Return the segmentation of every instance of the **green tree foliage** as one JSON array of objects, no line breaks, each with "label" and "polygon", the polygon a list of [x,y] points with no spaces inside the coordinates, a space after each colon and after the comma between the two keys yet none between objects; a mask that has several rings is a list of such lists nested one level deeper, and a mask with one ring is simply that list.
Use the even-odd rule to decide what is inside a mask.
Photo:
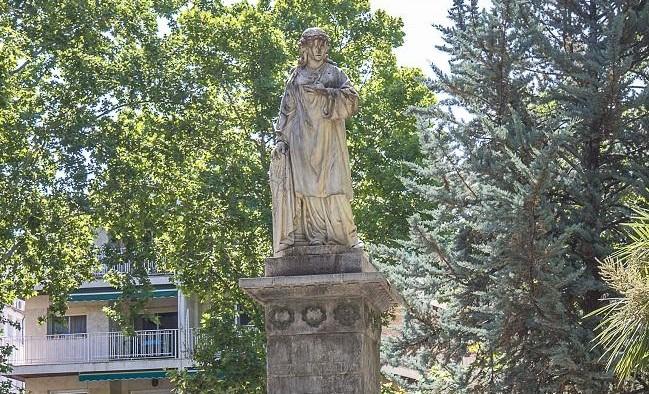
[{"label": "green tree foliage", "polygon": [[617,246],[615,252],[602,263],[601,268],[602,277],[615,293],[607,297],[608,304],[595,311],[591,314],[603,317],[597,328],[599,332],[595,340],[605,350],[604,354],[608,359],[608,366],[615,364],[615,371],[624,381],[635,375],[647,374],[649,365],[647,357],[649,353],[649,287],[647,279],[647,270],[649,266],[649,211],[638,208],[632,223],[628,224],[630,243]]},{"label": "green tree foliage", "polygon": [[[630,215],[623,202],[634,194],[647,197],[649,150],[647,105],[649,69],[649,4],[640,2],[590,0],[585,2],[495,0],[489,10],[479,10],[476,1],[456,0],[449,14],[453,25],[440,28],[446,43],[440,48],[451,56],[450,74],[434,67],[437,77],[432,85],[446,97],[439,106],[419,111],[422,149],[425,157],[408,186],[421,197],[439,204],[435,209],[422,209],[410,219],[410,240],[399,248],[381,248],[383,268],[408,300],[403,335],[388,345],[388,358],[396,365],[409,364],[425,376],[416,389],[425,392],[551,393],[606,392],[613,388],[612,379],[591,349],[595,322],[581,318],[598,307],[605,287],[598,270],[597,260],[608,255],[612,245],[623,237],[620,226]],[[469,113],[463,119],[454,108],[460,108]]]},{"label": "green tree foliage", "polygon": [[[6,0],[0,2],[0,165],[2,169],[0,210],[2,301],[29,297],[38,283],[53,297],[54,313],[63,311],[66,294],[88,278],[96,262],[92,228],[105,228],[113,242],[101,249],[105,263],[134,262],[135,275],[109,275],[111,283],[125,292],[121,303],[110,313],[125,325],[142,304],[138,299],[149,286],[143,262],[156,261],[191,295],[209,307],[202,319],[206,344],[196,357],[204,373],[178,377],[187,393],[209,387],[215,392],[236,391],[249,393],[263,390],[263,326],[260,311],[237,287],[238,278],[262,275],[262,258],[270,254],[270,196],[266,173],[274,134],[272,125],[287,74],[297,61],[297,39],[306,26],[319,25],[332,34],[332,59],[340,64],[354,81],[361,95],[362,112],[348,124],[356,197],[354,205],[360,232],[368,243],[390,243],[408,230],[400,218],[411,215],[419,197],[405,195],[395,176],[409,173],[399,160],[419,161],[415,118],[403,113],[410,105],[428,105],[434,100],[419,71],[398,67],[391,50],[402,42],[401,22],[383,12],[371,12],[368,1],[344,0],[290,0],[226,5],[219,1],[143,0],[77,1],[67,0],[54,2]],[[232,324],[238,306],[249,312],[257,329],[241,335]],[[221,362],[213,362],[218,351]]]},{"label": "green tree foliage", "polygon": [[[34,5],[26,3],[20,7],[4,1],[0,5],[0,304],[7,305],[17,298],[27,298],[35,294],[35,286],[42,286],[43,291],[51,294],[52,311],[60,312],[65,310],[66,294],[89,276],[93,264],[91,220],[82,196],[86,178],[81,147],[76,141],[84,135],[83,107],[92,94],[90,87],[77,84],[80,65],[72,63],[89,61],[96,53],[78,38],[87,27],[87,19],[78,20],[76,31],[72,29],[61,14],[67,8],[45,7],[37,11]],[[71,103],[79,103],[79,113],[74,112]],[[58,28],[62,35],[57,37],[55,32]],[[73,52],[77,60],[70,59]],[[62,81],[64,74],[69,82]]]}]

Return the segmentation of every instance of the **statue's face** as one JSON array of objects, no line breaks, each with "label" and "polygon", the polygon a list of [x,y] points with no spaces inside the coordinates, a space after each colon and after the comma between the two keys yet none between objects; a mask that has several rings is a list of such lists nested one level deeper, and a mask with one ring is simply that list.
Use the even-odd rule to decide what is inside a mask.
[{"label": "statue's face", "polygon": [[328,51],[328,45],[326,41],[318,38],[312,41],[309,46],[309,54],[310,58],[318,62],[323,61]]}]

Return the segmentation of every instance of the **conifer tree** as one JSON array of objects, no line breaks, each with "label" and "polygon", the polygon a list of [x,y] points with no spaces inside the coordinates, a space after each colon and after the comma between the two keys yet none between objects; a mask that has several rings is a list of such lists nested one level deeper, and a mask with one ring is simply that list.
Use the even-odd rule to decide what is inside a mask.
[{"label": "conifer tree", "polygon": [[[421,392],[526,393],[609,392],[615,383],[591,348],[595,321],[582,318],[597,307],[605,288],[597,270],[597,260],[606,256],[621,235],[619,226],[629,215],[622,202],[633,192],[646,197],[649,180],[649,148],[647,106],[649,70],[649,4],[645,1],[527,1],[494,0],[489,10],[480,10],[476,1],[455,0],[449,14],[452,26],[440,28],[446,43],[439,48],[451,55],[449,74],[433,66],[436,76],[431,86],[448,98],[432,109],[419,110],[421,147],[426,159],[416,168],[417,177],[405,181],[413,192],[437,205],[435,209],[423,209],[410,219],[410,240],[400,248],[379,248],[380,264],[408,301],[402,335],[387,345],[387,361],[421,370],[424,379],[416,385]],[[470,114],[463,119],[453,114],[458,106]]]}]

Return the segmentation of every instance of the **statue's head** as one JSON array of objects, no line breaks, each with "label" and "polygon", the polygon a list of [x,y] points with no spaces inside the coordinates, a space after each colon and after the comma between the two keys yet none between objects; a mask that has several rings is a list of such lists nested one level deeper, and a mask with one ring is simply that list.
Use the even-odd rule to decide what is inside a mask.
[{"label": "statue's head", "polygon": [[298,62],[299,66],[305,66],[310,56],[315,61],[326,61],[327,59],[330,42],[329,37],[324,30],[316,27],[311,27],[304,31],[299,41],[299,50],[300,56]]}]

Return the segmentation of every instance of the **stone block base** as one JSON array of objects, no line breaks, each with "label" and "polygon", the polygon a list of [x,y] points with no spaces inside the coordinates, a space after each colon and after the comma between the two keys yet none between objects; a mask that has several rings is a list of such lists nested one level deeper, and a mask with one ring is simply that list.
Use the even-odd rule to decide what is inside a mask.
[{"label": "stone block base", "polygon": [[361,249],[353,249],[341,246],[326,245],[322,246],[309,246],[295,247],[279,252],[273,257],[265,258],[265,277],[310,275],[342,273],[372,272],[376,270],[369,260],[367,253]]},{"label": "stone block base", "polygon": [[385,278],[379,272],[356,272],[309,275],[280,276],[240,279],[240,286],[251,296],[265,306],[265,321],[267,336],[268,394],[376,394],[380,393],[379,358],[379,348],[381,331],[381,313],[400,300],[400,296],[392,290]]}]

